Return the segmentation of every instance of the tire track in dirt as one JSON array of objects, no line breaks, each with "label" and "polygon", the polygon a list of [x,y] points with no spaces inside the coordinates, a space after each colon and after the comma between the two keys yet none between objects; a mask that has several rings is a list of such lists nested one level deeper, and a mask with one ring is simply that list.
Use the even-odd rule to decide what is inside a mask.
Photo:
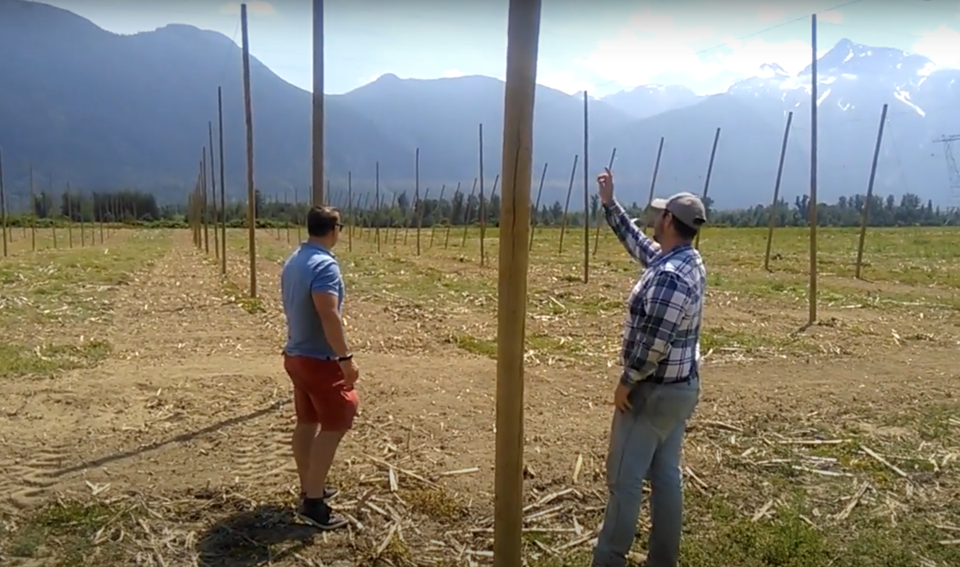
[{"label": "tire track in dirt", "polygon": [[[148,360],[149,370],[141,378],[160,393],[147,399],[155,413],[164,414],[180,411],[179,423],[163,436],[200,434],[166,445],[154,453],[150,469],[152,481],[161,489],[204,482],[219,483],[253,481],[261,471],[270,471],[291,460],[288,443],[281,435],[291,425],[283,419],[290,415],[286,382],[282,381],[276,337],[255,315],[248,314],[228,297],[215,264],[193,249],[187,233],[183,233],[152,281],[145,283],[145,293],[154,301],[139,307],[132,303],[128,314],[132,330],[127,350],[138,364]],[[124,470],[135,479],[142,475],[126,466]],[[154,436],[147,436],[140,443],[148,442]],[[152,339],[146,345],[142,338]]]},{"label": "tire track in dirt", "polygon": [[20,509],[28,508],[44,495],[57,481],[57,473],[70,458],[67,448],[62,445],[52,445],[41,449],[29,448],[30,457],[24,458],[12,458],[7,460],[0,465],[6,472],[0,479],[0,494],[4,494],[13,506]]},{"label": "tire track in dirt", "polygon": [[237,431],[238,436],[231,460],[233,473],[238,481],[248,483],[269,480],[290,480],[295,478],[296,470],[290,447],[290,436],[293,423],[288,414],[277,414],[268,424],[265,419],[261,426],[256,428],[248,427]]},{"label": "tire track in dirt", "polygon": [[274,338],[261,330],[255,319],[227,300],[215,266],[192,248],[188,232],[173,235],[173,244],[150,270],[137,274],[118,296],[112,324],[97,334],[110,338],[115,357],[97,368],[73,372],[56,380],[57,395],[39,395],[19,410],[23,417],[0,434],[14,456],[6,461],[0,474],[0,492],[17,508],[31,507],[59,490],[88,491],[81,479],[102,484],[109,482],[118,489],[128,486],[180,487],[241,477],[250,479],[279,468],[282,461],[290,460],[288,444],[282,437],[290,407],[275,403],[288,398]]}]

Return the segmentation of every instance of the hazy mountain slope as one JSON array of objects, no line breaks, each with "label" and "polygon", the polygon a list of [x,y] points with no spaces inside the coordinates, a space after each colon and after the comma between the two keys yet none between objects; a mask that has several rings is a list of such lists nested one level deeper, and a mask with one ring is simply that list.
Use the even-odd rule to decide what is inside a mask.
[{"label": "hazy mountain slope", "polygon": [[[176,24],[153,32],[126,36],[112,34],[69,12],[48,6],[16,0],[0,0],[0,51],[14,55],[0,59],[0,77],[11,78],[0,99],[0,143],[5,149],[7,181],[14,191],[25,191],[28,164],[32,163],[38,172],[52,172],[57,180],[71,179],[80,185],[113,187],[127,185],[160,190],[177,199],[194,179],[201,147],[207,141],[207,120],[216,121],[216,88],[223,85],[228,185],[238,195],[245,176],[245,142],[240,49],[223,35]],[[310,94],[287,83],[252,58],[251,75],[255,140],[255,170],[259,185],[281,190],[295,183],[303,187],[309,183],[310,122]],[[328,145],[328,162],[363,165],[368,155],[380,155],[387,164],[406,150],[400,143],[334,97],[327,98],[327,135],[337,143]]]},{"label": "hazy mountain slope", "polygon": [[[65,10],[19,0],[0,0],[0,78],[0,146],[4,148],[6,184],[16,194],[26,194],[28,166],[33,163],[40,189],[53,177],[60,187],[68,179],[81,187],[109,189],[130,186],[157,191],[163,200],[181,199],[193,182],[208,120],[216,120],[216,87],[223,85],[228,185],[232,195],[242,199],[245,188],[245,136],[239,47],[221,34],[179,24],[131,36],[114,35]],[[616,146],[618,182],[638,201],[645,200],[660,136],[666,138],[659,193],[683,189],[701,191],[714,131],[723,128],[710,193],[718,207],[746,206],[770,200],[786,113],[795,112],[783,187],[787,200],[808,190],[811,106],[809,69],[793,77],[771,62],[721,95],[701,98],[682,86],[646,86],[590,102],[590,177],[604,166]],[[844,39],[821,58],[818,71],[820,194],[823,200],[864,192],[882,105],[890,105],[876,189],[881,194],[912,192],[943,205],[960,205],[950,186],[940,135],[960,133],[960,70],[937,69],[928,59],[893,49],[863,46]],[[478,124],[484,123],[485,182],[489,191],[500,168],[504,85],[496,79],[479,76],[432,80],[403,80],[389,74],[346,94],[326,97],[326,166],[334,191],[344,190],[347,172],[353,173],[355,193],[373,191],[374,165],[380,161],[383,193],[414,190],[414,149],[421,150],[421,187],[437,193],[440,185],[469,187],[478,173]],[[283,81],[254,58],[252,64],[256,175],[259,188],[268,194],[307,190],[310,177],[310,94]],[[540,86],[536,98],[534,172],[551,163],[543,201],[563,200],[573,156],[583,151],[583,98]]]}]

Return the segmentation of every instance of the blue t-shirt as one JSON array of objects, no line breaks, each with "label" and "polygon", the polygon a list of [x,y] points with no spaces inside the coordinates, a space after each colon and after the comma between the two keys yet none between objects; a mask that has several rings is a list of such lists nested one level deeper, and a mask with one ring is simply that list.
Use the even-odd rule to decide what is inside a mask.
[{"label": "blue t-shirt", "polygon": [[285,261],[281,276],[281,291],[288,329],[288,339],[284,353],[293,356],[303,356],[327,359],[337,357],[325,336],[321,320],[314,305],[312,297],[313,293],[329,293],[338,296],[338,311],[341,311],[345,292],[344,286],[336,257],[328,250],[313,243],[305,242]]}]

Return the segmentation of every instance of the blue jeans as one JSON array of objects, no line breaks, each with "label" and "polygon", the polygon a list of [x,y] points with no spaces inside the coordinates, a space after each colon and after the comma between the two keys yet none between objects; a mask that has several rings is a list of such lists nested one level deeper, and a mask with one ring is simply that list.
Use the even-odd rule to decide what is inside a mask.
[{"label": "blue jeans", "polygon": [[682,445],[687,421],[693,413],[699,400],[699,379],[684,383],[660,385],[641,383],[634,387],[629,397],[633,408],[630,412],[615,411],[612,424],[610,446],[607,461],[607,476],[609,498],[601,531],[594,553],[593,567],[623,567],[636,534],[644,478],[651,482],[651,511],[652,527],[649,537],[647,567],[675,567],[679,559],[683,502],[680,463]]}]

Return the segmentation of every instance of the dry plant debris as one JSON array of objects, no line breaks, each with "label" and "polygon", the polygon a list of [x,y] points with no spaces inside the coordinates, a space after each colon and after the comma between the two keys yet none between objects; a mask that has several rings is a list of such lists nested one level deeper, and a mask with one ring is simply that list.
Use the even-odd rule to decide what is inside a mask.
[{"label": "dry plant debris", "polygon": [[[461,247],[427,249],[421,257],[391,238],[380,255],[370,239],[354,239],[354,254],[340,252],[348,279],[347,323],[364,368],[362,413],[332,474],[342,491],[334,506],[352,522],[343,533],[320,534],[296,522],[294,473],[287,445],[291,423],[287,384],[276,358],[285,332],[276,292],[280,262],[292,247],[270,230],[259,233],[258,302],[243,299],[249,276],[244,231],[230,231],[227,280],[220,278],[216,261],[190,249],[189,235],[167,231],[121,231],[103,247],[84,252],[50,251],[0,264],[0,321],[17,322],[20,340],[37,337],[25,352],[34,360],[49,359],[49,338],[67,329],[77,345],[103,341],[110,349],[89,364],[54,368],[27,381],[0,379],[0,441],[11,450],[0,458],[0,489],[13,495],[0,520],[0,564],[81,563],[89,565],[466,565],[490,563],[492,552],[492,467],[496,289],[495,268],[479,268],[476,237]],[[703,401],[688,434],[684,467],[688,513],[683,565],[796,566],[960,565],[960,445],[953,362],[960,320],[951,303],[960,275],[947,261],[924,273],[914,271],[908,240],[885,243],[892,256],[872,259],[873,283],[854,282],[839,269],[824,275],[820,324],[798,332],[805,316],[800,234],[778,237],[777,273],[763,274],[752,264],[763,243],[754,232],[718,230],[702,243],[711,271]],[[587,565],[605,505],[604,456],[623,299],[637,271],[605,235],[589,287],[579,283],[578,249],[556,254],[556,233],[542,229],[531,262],[527,357],[528,373],[524,521],[525,559],[532,566]],[[643,514],[636,551],[641,555],[649,519]]]}]

